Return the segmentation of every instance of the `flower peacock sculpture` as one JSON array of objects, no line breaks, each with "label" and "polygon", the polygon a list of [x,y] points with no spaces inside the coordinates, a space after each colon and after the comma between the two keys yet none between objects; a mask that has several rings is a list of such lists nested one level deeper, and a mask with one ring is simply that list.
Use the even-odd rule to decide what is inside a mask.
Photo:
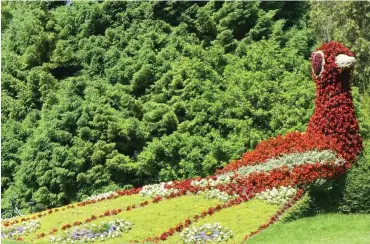
[{"label": "flower peacock sculpture", "polygon": [[[352,165],[363,148],[351,93],[350,78],[355,60],[352,53],[340,43],[334,42],[325,43],[311,55],[312,75],[316,85],[315,111],[310,120],[306,131],[289,133],[284,136],[279,136],[260,142],[253,151],[244,153],[241,158],[230,163],[214,175],[203,178],[196,178],[150,185],[129,190],[111,192],[92,197],[71,207],[80,207],[125,195],[138,194],[154,198],[149,202],[154,204],[166,199],[178,197],[189,194],[201,194],[208,198],[216,198],[225,203],[217,205],[186,219],[157,236],[149,237],[144,240],[133,240],[133,242],[146,241],[152,241],[156,242],[166,240],[177,232],[183,232],[182,237],[186,239],[189,235],[197,234],[195,238],[213,238],[215,232],[212,228],[212,235],[206,236],[205,231],[197,233],[186,228],[200,219],[229,207],[240,204],[256,197],[272,204],[277,204],[282,207],[265,223],[256,230],[246,235],[245,240],[258,233],[272,224],[290,207],[301,197],[308,186],[319,181],[338,179]],[[140,204],[118,209],[110,210],[99,216],[93,216],[85,220],[86,223],[104,217],[118,214],[123,211],[130,211],[135,208],[146,207],[150,203],[146,201]],[[7,221],[2,225],[9,226],[19,223],[16,221]],[[71,228],[72,224],[62,226],[63,230]],[[19,221],[29,221],[29,218],[24,218]],[[49,209],[48,214],[57,212]],[[38,238],[42,238],[46,235],[42,233]]]}]

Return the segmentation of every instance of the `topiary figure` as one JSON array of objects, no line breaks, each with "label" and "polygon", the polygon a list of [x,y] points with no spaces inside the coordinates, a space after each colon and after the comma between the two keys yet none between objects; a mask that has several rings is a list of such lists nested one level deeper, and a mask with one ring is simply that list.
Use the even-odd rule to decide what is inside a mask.
[{"label": "topiary figure", "polygon": [[355,112],[351,93],[350,80],[352,70],[356,60],[351,52],[341,44],[336,42],[330,42],[323,45],[315,52],[311,55],[312,74],[316,84],[316,90],[315,111],[309,122],[307,130],[308,133],[318,133],[335,138],[342,156],[349,161],[355,160],[357,155],[363,150],[362,140],[359,133],[359,127]]}]

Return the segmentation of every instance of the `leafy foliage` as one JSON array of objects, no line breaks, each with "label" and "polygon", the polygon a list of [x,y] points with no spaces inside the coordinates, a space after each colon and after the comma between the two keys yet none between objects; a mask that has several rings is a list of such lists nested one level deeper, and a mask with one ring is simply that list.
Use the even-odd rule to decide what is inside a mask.
[{"label": "leafy foliage", "polygon": [[7,207],[10,196],[21,195],[20,203],[24,206],[32,198],[46,207],[62,205],[101,192],[162,181],[208,175],[268,137],[296,130],[303,131],[313,111],[314,84],[310,78],[309,57],[314,41],[311,29],[307,26],[308,4],[304,2],[295,3],[273,2],[91,2],[76,1],[69,5],[62,2],[6,2],[2,3],[2,141],[2,172],[3,208]]},{"label": "leafy foliage", "polygon": [[355,85],[359,87],[361,93],[365,93],[370,87],[370,69],[368,65],[370,60],[370,34],[368,31],[369,22],[370,2],[342,2],[338,3],[332,2],[311,2],[310,21],[315,33],[316,38],[319,43],[333,40],[338,41],[351,48],[352,51],[356,54],[357,64],[356,64],[352,80]]},{"label": "leafy foliage", "polygon": [[352,167],[346,177],[345,182],[343,193],[343,198],[340,205],[340,210],[347,212],[351,212],[370,213],[370,198],[369,194],[367,194],[370,190],[370,145],[368,142],[366,146],[366,143],[364,152],[362,156],[359,160],[358,164]]}]

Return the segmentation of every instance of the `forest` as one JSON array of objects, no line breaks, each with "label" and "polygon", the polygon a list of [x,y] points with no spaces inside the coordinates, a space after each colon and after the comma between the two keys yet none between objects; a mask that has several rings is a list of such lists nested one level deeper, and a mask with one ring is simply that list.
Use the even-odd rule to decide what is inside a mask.
[{"label": "forest", "polygon": [[10,199],[15,196],[24,208],[30,200],[36,201],[46,208],[59,206],[82,200],[91,195],[118,189],[129,189],[147,184],[209,175],[254,147],[260,141],[277,135],[295,131],[305,131],[314,108],[315,86],[311,76],[310,55],[321,43],[333,40],[340,41],[355,53],[357,61],[352,80],[352,90],[365,148],[358,162],[342,180],[341,211],[369,211],[370,169],[370,34],[370,2],[221,2],[217,1],[203,2],[152,1],[148,2],[78,1],[13,2],[3,0],[1,14],[1,123],[1,170],[2,208],[8,208]]}]

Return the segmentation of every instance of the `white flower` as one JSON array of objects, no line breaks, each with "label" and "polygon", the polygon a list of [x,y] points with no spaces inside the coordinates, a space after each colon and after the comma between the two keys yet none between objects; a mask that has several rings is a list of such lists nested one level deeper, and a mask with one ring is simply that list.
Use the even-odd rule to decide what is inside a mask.
[{"label": "white flower", "polygon": [[98,194],[99,195],[94,195],[89,197],[84,200],[85,201],[89,200],[93,200],[98,201],[102,199],[107,199],[109,197],[114,196],[112,197],[117,196],[118,196],[120,195],[116,192],[110,191],[110,192]]},{"label": "white flower", "polygon": [[297,189],[291,187],[287,187],[281,186],[283,187],[269,189],[260,193],[256,194],[257,199],[263,200],[270,204],[275,204],[280,205],[285,203],[295,195],[297,191]]},{"label": "white flower", "polygon": [[[218,242],[223,243],[231,238],[232,238],[232,232],[226,228],[222,227],[220,223],[216,223],[212,224],[205,224],[199,227],[200,228],[192,227],[186,228],[181,232],[180,236],[184,243],[204,243],[209,241],[210,242]],[[206,241],[204,234],[208,232],[209,232],[215,235],[213,235],[207,236],[211,239],[207,240]]]}]

